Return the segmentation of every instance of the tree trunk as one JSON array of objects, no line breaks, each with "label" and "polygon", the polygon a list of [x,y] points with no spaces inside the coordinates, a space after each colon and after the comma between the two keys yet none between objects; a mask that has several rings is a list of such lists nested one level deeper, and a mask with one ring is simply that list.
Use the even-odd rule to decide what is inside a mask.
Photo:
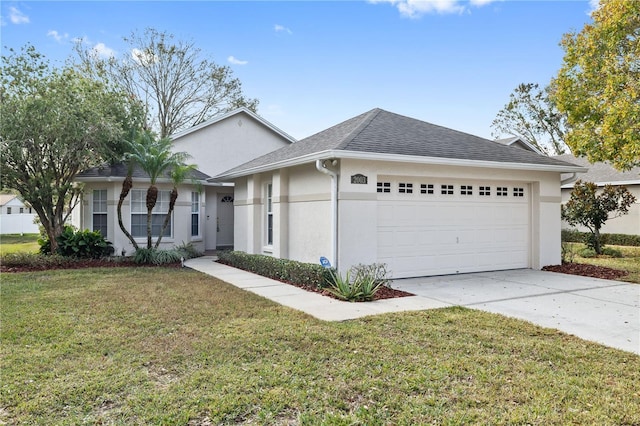
[{"label": "tree trunk", "polygon": [[600,227],[595,227],[594,230],[593,234],[594,238],[594,249],[596,253],[596,254],[601,255],[602,253],[602,249],[600,233]]},{"label": "tree trunk", "polygon": [[152,248],[152,211],[157,201],[158,190],[155,185],[151,185],[148,189],[146,198],[147,214],[147,248],[150,249]]},{"label": "tree trunk", "polygon": [[121,230],[129,240],[132,244],[135,250],[137,250],[138,246],[135,240],[130,233],[125,227],[123,223],[122,216],[122,212],[121,208],[125,199],[129,193],[132,186],[132,178],[129,173],[123,182],[122,188],[119,200],[117,207],[117,214],[119,226]]},{"label": "tree trunk", "polygon": [[177,187],[174,186],[172,190],[170,198],[170,202],[168,212],[163,223],[162,228],[155,245],[156,250],[158,248],[164,233],[167,227],[170,222],[172,213],[173,212],[178,195]]}]

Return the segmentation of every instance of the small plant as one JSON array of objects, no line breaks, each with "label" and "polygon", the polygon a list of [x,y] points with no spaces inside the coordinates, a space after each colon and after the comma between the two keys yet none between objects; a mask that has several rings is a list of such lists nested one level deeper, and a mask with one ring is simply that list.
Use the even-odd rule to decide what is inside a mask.
[{"label": "small plant", "polygon": [[343,300],[350,301],[370,301],[374,299],[376,293],[384,286],[388,285],[389,281],[386,270],[386,266],[382,264],[363,265],[361,264],[353,267],[348,270],[344,278],[339,273],[331,271],[331,279],[327,288],[330,293]]},{"label": "small plant", "polygon": [[561,260],[563,264],[569,263],[573,263],[577,254],[572,244],[564,241],[561,244]]},{"label": "small plant", "polygon": [[192,244],[183,244],[183,245],[175,248],[166,250],[162,249],[150,248],[142,247],[137,249],[134,255],[134,262],[137,264],[148,264],[161,265],[175,263],[179,262],[183,259],[187,259],[200,256],[202,255],[194,248]]},{"label": "small plant", "polygon": [[592,248],[588,247],[586,247],[578,251],[578,253],[581,257],[586,258],[593,258],[597,256],[597,255],[596,251]]},{"label": "small plant", "polygon": [[[96,259],[113,254],[113,248],[111,243],[104,238],[99,231],[92,231],[88,230],[78,231],[71,226],[65,226],[61,235],[56,238],[58,245],[57,254],[67,257],[72,257],[88,259]],[[45,238],[39,240],[41,254],[51,254],[51,242]]]},{"label": "small plant", "polygon": [[602,252],[602,254],[611,257],[615,258],[619,258],[623,257],[622,253],[620,250],[609,247],[603,247]]}]

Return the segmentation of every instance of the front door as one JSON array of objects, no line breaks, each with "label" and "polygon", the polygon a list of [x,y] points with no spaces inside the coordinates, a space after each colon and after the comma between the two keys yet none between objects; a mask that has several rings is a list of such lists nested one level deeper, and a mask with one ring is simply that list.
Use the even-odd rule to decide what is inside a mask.
[{"label": "front door", "polygon": [[234,221],[234,207],[233,203],[234,199],[232,194],[218,194],[217,217],[217,248],[233,248]]}]

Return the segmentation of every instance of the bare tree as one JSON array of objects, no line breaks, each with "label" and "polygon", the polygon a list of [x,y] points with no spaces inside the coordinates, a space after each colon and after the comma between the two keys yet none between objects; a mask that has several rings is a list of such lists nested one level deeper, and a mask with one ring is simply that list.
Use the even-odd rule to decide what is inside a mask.
[{"label": "bare tree", "polygon": [[131,47],[122,57],[103,59],[81,42],[76,43],[76,50],[85,69],[94,75],[117,83],[133,96],[143,102],[147,109],[147,127],[157,132],[160,138],[169,136],[177,131],[194,126],[214,116],[244,106],[255,112],[258,104],[256,99],[246,98],[243,93],[241,83],[233,74],[229,67],[216,64],[213,60],[204,58],[201,51],[193,42],[175,40],[173,35],[147,27],[142,33],[134,32],[123,40]]},{"label": "bare tree", "polygon": [[566,117],[557,110],[550,99],[548,88],[540,89],[539,84],[527,83],[518,86],[510,96],[509,102],[498,113],[491,126],[494,130],[492,136],[497,137],[507,134],[520,137],[547,155],[557,155],[564,154],[567,150],[564,140]]}]

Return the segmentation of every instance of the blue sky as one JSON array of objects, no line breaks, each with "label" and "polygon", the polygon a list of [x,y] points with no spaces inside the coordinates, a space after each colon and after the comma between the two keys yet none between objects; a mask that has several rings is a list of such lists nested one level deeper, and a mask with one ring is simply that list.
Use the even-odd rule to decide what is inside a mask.
[{"label": "blue sky", "polygon": [[177,38],[192,41],[219,64],[230,66],[241,81],[246,95],[260,100],[258,113],[284,131],[300,139],[376,107],[491,139],[491,122],[519,83],[531,82],[547,85],[562,63],[561,37],[569,31],[579,31],[589,22],[592,5],[587,1],[498,1],[486,0],[458,1],[380,0],[375,2],[359,1],[296,1],[222,2],[214,1],[112,2],[2,1],[0,8],[2,53],[7,47],[20,48],[29,42],[53,61],[61,62],[72,54],[73,40],[79,38],[106,55],[127,53],[122,38],[133,31],[151,27],[174,34]]}]

